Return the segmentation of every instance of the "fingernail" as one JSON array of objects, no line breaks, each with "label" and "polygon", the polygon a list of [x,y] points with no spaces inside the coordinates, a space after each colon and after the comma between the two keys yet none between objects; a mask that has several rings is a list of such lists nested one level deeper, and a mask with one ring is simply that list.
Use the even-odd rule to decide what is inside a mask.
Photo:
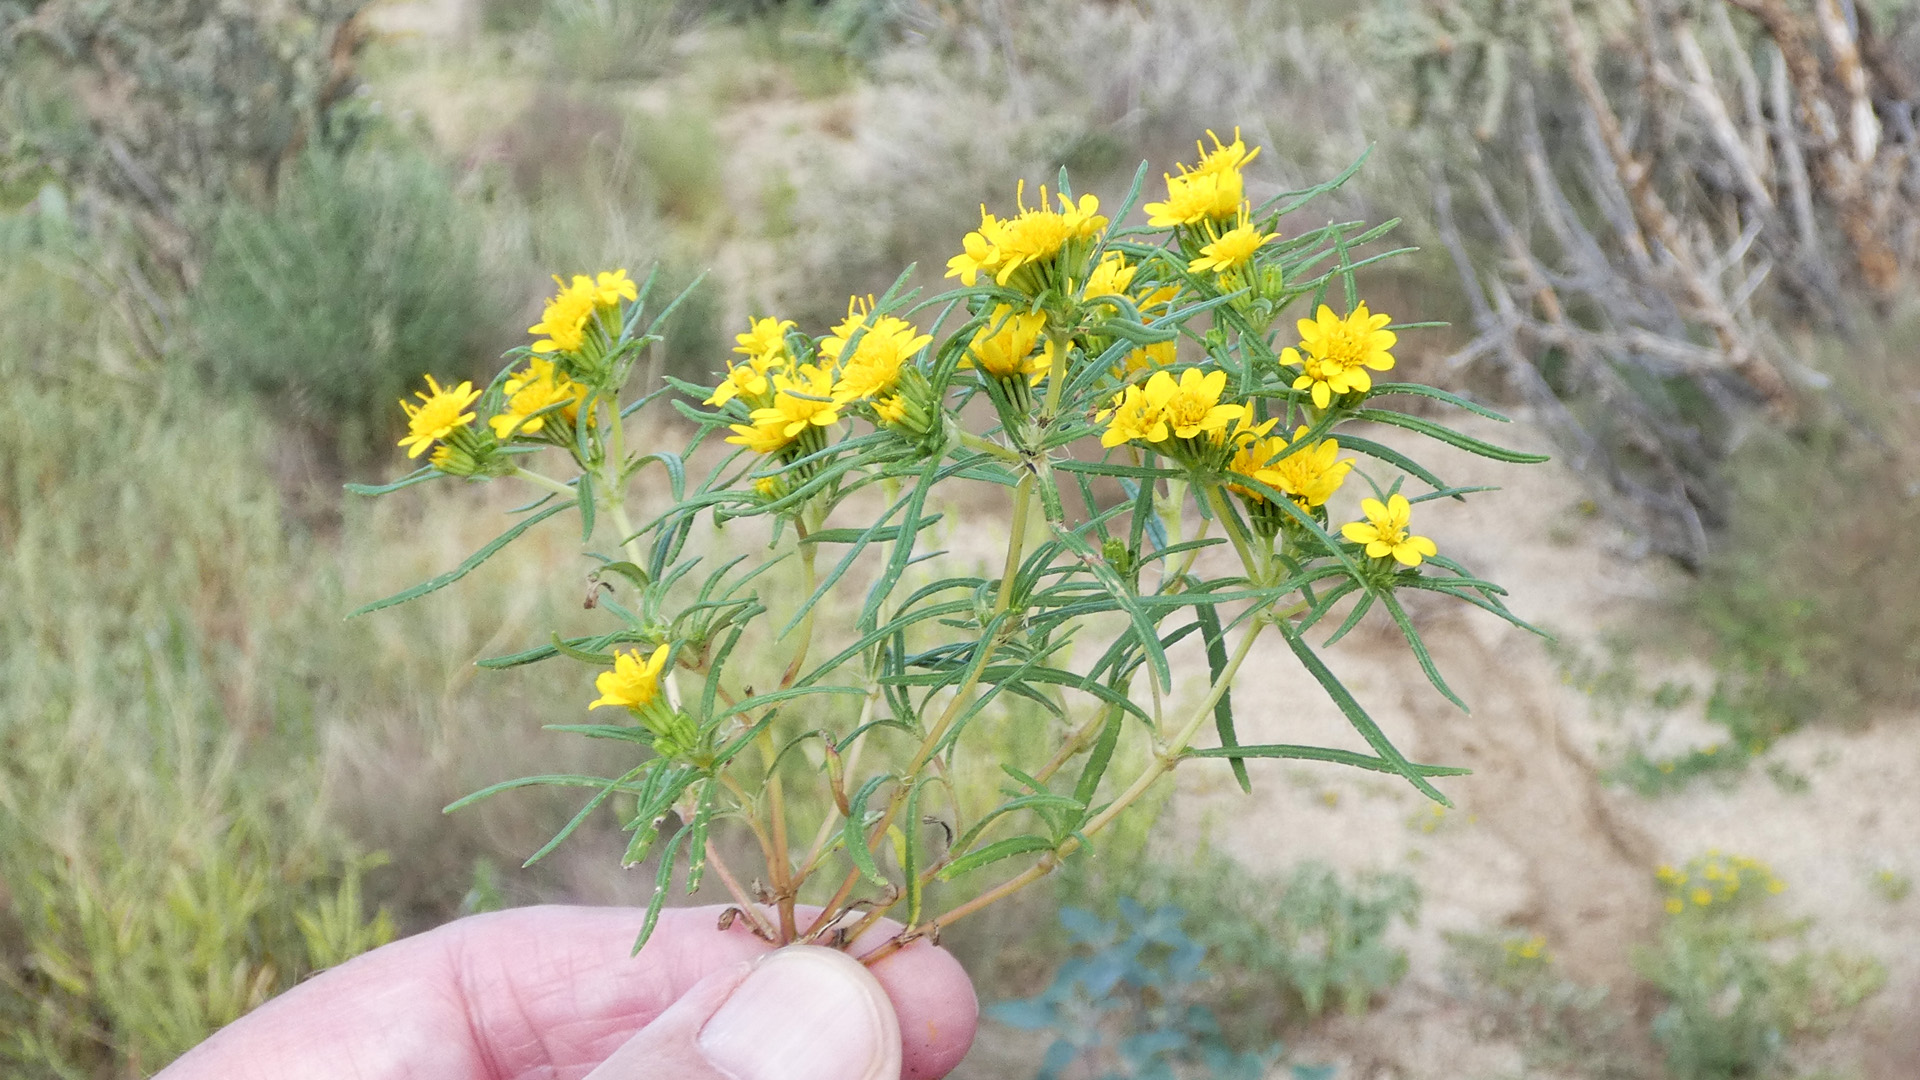
[{"label": "fingernail", "polygon": [[900,1040],[895,1016],[882,988],[859,962],[835,950],[813,947],[792,947],[767,955],[706,1024],[698,1038],[700,1050],[714,1067],[738,1080],[892,1080],[899,1072]]}]

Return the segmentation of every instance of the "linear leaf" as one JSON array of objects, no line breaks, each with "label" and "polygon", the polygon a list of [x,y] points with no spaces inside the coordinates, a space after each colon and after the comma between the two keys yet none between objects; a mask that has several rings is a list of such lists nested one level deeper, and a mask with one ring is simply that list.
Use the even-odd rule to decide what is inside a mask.
[{"label": "linear leaf", "polygon": [[853,798],[844,829],[844,846],[860,872],[873,884],[883,886],[887,884],[887,879],[881,874],[867,845],[864,820],[868,801],[882,785],[895,779],[889,774],[881,774],[868,780]]},{"label": "linear leaf", "polygon": [[[1380,758],[1339,749],[1299,745],[1277,744],[1258,744],[1227,748],[1190,748],[1183,753],[1183,757],[1204,758],[1218,758],[1233,755],[1244,757],[1319,761],[1346,765],[1389,774],[1400,773],[1400,768]],[[1424,777],[1470,775],[1473,771],[1468,768],[1409,763],[1408,767]]]},{"label": "linear leaf", "polygon": [[948,881],[974,870],[1005,859],[1033,852],[1050,851],[1056,846],[1054,841],[1047,838],[1033,835],[1024,835],[999,841],[960,857],[940,870],[937,876],[944,881]]},{"label": "linear leaf", "polygon": [[1419,790],[1444,806],[1452,807],[1452,803],[1426,780],[1396,748],[1332,672],[1292,626],[1283,620],[1276,623],[1292,651],[1333,700],[1349,721],[1381,758],[1390,764],[1395,772],[1405,778]]},{"label": "linear leaf", "polygon": [[476,552],[456,568],[432,579],[383,599],[361,606],[346,617],[353,618],[415,599],[458,581],[531,527],[575,505],[572,499],[555,505],[517,523]]},{"label": "linear leaf", "polygon": [[[1229,660],[1217,610],[1211,606],[1196,607],[1195,615],[1201,627],[1211,676],[1217,683]],[[1230,687],[1223,687],[1214,709],[1216,731],[1224,748],[1231,748],[1238,744],[1233,722]],[[1233,757],[1230,761],[1234,777],[1244,792],[1251,794],[1251,783],[1244,761]]]}]

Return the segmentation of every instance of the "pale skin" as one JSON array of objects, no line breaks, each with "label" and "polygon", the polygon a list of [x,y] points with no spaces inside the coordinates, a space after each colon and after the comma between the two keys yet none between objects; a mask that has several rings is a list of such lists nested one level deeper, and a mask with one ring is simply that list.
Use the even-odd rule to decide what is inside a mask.
[{"label": "pale skin", "polygon": [[[637,958],[629,955],[642,913],[620,908],[537,907],[473,917],[386,946],[312,978],[227,1027],[159,1074],[158,1080],[579,1080],[610,1064],[596,1076],[722,1077],[694,1046],[703,1026],[773,948],[738,924],[718,930],[719,907],[665,911],[653,938]],[[904,1078],[939,1078],[957,1064],[972,1041],[977,1009],[970,981],[951,954],[921,942],[893,954],[870,968],[898,1020],[899,1053],[886,1052]],[[898,924],[881,924],[869,932],[868,947],[900,932]],[[650,1062],[635,1073],[617,1066],[638,1056]],[[821,950],[814,957],[828,964],[854,963]]]}]

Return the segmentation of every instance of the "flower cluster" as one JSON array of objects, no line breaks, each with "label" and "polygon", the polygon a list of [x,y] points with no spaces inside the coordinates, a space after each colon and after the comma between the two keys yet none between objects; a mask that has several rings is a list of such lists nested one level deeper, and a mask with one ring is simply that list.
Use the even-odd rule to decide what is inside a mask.
[{"label": "flower cluster", "polygon": [[[1413,503],[1455,493],[1407,455],[1345,426],[1381,422],[1504,461],[1527,458],[1372,401],[1405,392],[1465,405],[1440,389],[1373,380],[1395,366],[1392,322],[1360,299],[1352,255],[1384,233],[1350,222],[1285,231],[1283,211],[1249,197],[1247,168],[1260,155],[1235,132],[1178,169],[1135,227],[1092,196],[1017,187],[1008,217],[986,208],[945,269],[959,286],[926,300],[903,279],[879,299],[855,297],[830,328],[769,315],[751,317],[715,380],[674,405],[694,429],[684,450],[663,447],[664,424],[633,449],[627,416],[652,398],[629,382],[666,314],[643,320],[650,290],[617,269],[559,280],[526,345],[487,386],[434,381],[405,404],[408,456],[433,455],[415,476],[508,477],[544,492],[468,569],[543,519],[574,509],[593,568],[587,605],[618,624],[497,658],[500,667],[562,656],[593,666],[597,723],[567,727],[645,751],[591,782],[629,819],[628,863],[659,855],[658,905],[678,860],[715,870],[737,902],[730,913],[770,942],[856,940],[889,913],[908,922],[882,955],[1050,872],[1183,761],[1225,759],[1245,785],[1253,758],[1340,760],[1395,773],[1444,806],[1436,780],[1462,770],[1411,762],[1390,746],[1315,652],[1385,605],[1437,691],[1451,698],[1397,593],[1408,588],[1449,595],[1513,621],[1497,587],[1473,577],[1412,528]],[[1269,633],[1328,692],[1379,755],[1237,741],[1230,683]],[[974,777],[948,778],[978,756],[954,752],[982,710],[1019,699],[1040,703],[1078,735],[1027,761],[1024,748],[995,763],[1021,783],[998,807],[973,807]],[[924,535],[940,513],[929,492],[948,482],[1006,497],[1006,549],[987,570],[942,570]],[[924,911],[925,887],[1016,857],[1028,866],[982,896],[938,915]],[[707,835],[739,825],[755,834],[768,871],[750,897]],[[766,522],[774,555],[714,558],[704,530],[730,520]],[[658,467],[671,488],[636,525],[626,502],[643,472]],[[1144,766],[1113,743],[1139,722],[1158,748]],[[1367,486],[1358,521],[1333,519],[1350,479]],[[1713,864],[1735,884],[1698,885],[1718,904],[1752,867]],[[1188,633],[1205,644],[1205,666],[1166,655]],[[1096,637],[1099,662],[1074,664],[1063,647]],[[456,572],[368,606],[369,611],[441,588]],[[781,792],[815,768],[822,786],[790,801]],[[799,897],[834,897],[816,918],[794,910]],[[874,736],[889,742],[860,769],[860,749]],[[1545,957],[1537,939],[1518,947],[1521,962]]]},{"label": "flower cluster", "polygon": [[1770,895],[1784,891],[1785,885],[1764,862],[1747,856],[1731,855],[1714,849],[1689,861],[1683,869],[1663,864],[1655,873],[1666,894],[1665,907],[1670,914],[1716,907],[1728,907],[1763,894]]},{"label": "flower cluster", "polygon": [[[609,325],[623,301],[636,301],[639,290],[623,268],[592,275],[575,275],[569,283],[554,277],[560,291],[546,302],[541,320],[528,331],[540,338],[527,351],[527,367],[506,374],[496,398],[466,382],[447,389],[428,376],[428,391],[415,392],[421,403],[401,402],[410,429],[400,443],[414,458],[434,446],[430,464],[445,474],[469,477],[505,475],[512,466],[500,451],[503,445],[518,440],[569,446],[577,423],[596,424],[591,405],[593,383],[604,377],[612,338]],[[467,410],[483,397],[498,402],[483,426],[473,426],[479,414]]]}]

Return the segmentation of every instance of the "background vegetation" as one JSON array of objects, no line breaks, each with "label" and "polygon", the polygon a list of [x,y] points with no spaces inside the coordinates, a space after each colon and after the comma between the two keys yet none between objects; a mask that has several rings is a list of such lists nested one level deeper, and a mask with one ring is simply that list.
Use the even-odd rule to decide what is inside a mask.
[{"label": "background vegetation", "polygon": [[[1884,725],[1920,706],[1920,384],[1911,285],[1920,23],[1905,2],[1319,4],[950,0],[532,1],[412,4],[29,0],[0,11],[0,617],[0,1063],[17,1076],[105,1077],[150,1071],[266,997],[358,951],[480,907],[549,899],[631,901],[607,857],[510,870],[571,812],[536,794],[442,819],[439,807],[515,768],[571,772],[569,745],[537,731],[582,695],[534,670],[479,676],[470,663],[578,607],[578,593],[552,588],[537,538],[430,602],[348,624],[343,611],[450,566],[488,536],[498,507],[457,489],[373,507],[346,502],[338,485],[391,473],[397,397],[423,373],[471,378],[522,335],[551,272],[663,262],[669,288],[708,275],[652,363],[687,379],[714,370],[744,315],[776,311],[820,328],[911,260],[938,269],[985,200],[1066,164],[1085,189],[1117,194],[1141,158],[1174,162],[1200,129],[1243,126],[1275,188],[1326,178],[1371,144],[1374,160],[1338,211],[1402,217],[1424,253],[1376,282],[1381,308],[1456,322],[1401,360],[1523,414],[1556,439],[1629,555],[1680,563],[1651,635],[1580,676],[1620,713],[1696,714],[1708,734],[1688,746],[1629,739],[1613,773],[1657,799],[1709,774],[1733,783],[1799,729]],[[1418,865],[1352,875],[1302,861],[1275,868],[1153,849],[1143,831],[1058,887],[1087,914],[1081,945],[1111,947],[1163,908],[1184,910],[1141,961],[1140,1009],[1163,1006],[1151,978],[1209,1014],[1166,1059],[1204,1070],[1208,1045],[1240,1062],[1312,1064],[1399,992],[1422,903]],[[1641,942],[1637,983],[1608,989],[1574,979],[1492,925],[1450,951],[1453,994],[1534,1068],[1575,1076],[1760,1077],[1799,1067],[1791,1046],[1841,1033],[1877,984],[1866,961],[1796,945],[1806,930],[1747,917],[1661,921]],[[955,936],[992,998],[1028,997],[1080,977],[1047,900],[998,926]],[[1688,654],[1706,658],[1678,687],[1646,672]],[[1191,944],[1206,961],[1178,971],[1162,963]]]}]

